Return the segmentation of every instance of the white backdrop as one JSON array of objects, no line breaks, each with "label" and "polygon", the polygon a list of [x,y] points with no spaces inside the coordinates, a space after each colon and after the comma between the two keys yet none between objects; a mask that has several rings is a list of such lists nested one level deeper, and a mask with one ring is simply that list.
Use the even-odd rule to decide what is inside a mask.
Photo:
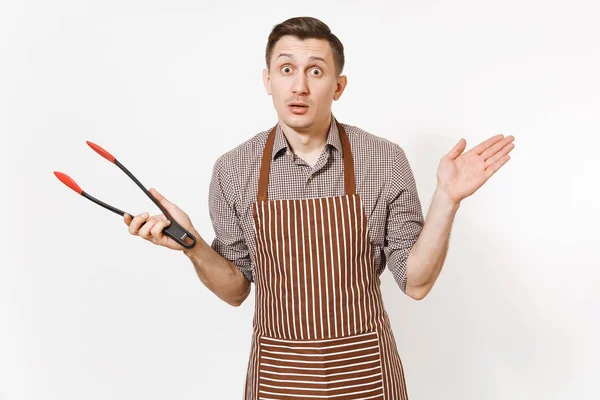
[{"label": "white backdrop", "polygon": [[382,276],[385,301],[404,366],[410,399],[598,399],[599,301],[597,294],[600,250],[598,190],[600,131],[600,28],[597,23],[600,7],[593,1],[558,2],[535,0],[476,1],[300,2],[264,2],[136,1],[28,0],[0,5],[0,115],[3,221],[0,278],[0,399],[241,399],[250,344],[255,291],[238,309],[221,301],[201,283],[186,256],[130,235],[120,217],[75,194],[53,176],[55,170],[69,174],[86,192],[130,213],[159,211],[125,174],[92,151],[84,141],[96,142],[117,157],[147,188],[154,187],[187,212],[205,241],[214,237],[208,211],[208,188],[213,164],[219,155],[277,122],[275,110],[261,80],[267,36],[274,25],[292,16],[310,15],[325,21],[345,45],[348,87],[333,109],[339,120],[401,144],[411,163],[425,214],[435,188],[438,160],[463,136],[468,149],[498,132],[517,137],[510,161],[458,209],[446,262],[433,291],[420,302],[403,295],[388,270]]}]

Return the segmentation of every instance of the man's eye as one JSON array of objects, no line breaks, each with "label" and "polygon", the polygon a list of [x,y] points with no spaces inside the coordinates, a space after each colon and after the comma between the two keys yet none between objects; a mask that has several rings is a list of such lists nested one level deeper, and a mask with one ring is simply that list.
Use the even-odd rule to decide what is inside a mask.
[{"label": "man's eye", "polygon": [[[316,68],[312,70],[313,72],[313,75],[318,76],[322,75],[322,71],[320,69]],[[316,74],[315,75],[314,71],[315,71],[319,72]]]},{"label": "man's eye", "polygon": [[291,71],[291,68],[286,66],[282,68],[282,71],[285,73],[289,73],[287,72]]}]

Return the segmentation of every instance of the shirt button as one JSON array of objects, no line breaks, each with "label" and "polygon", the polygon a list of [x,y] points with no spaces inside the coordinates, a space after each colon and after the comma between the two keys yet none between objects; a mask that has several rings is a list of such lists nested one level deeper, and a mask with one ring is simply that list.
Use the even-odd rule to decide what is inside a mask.
[{"label": "shirt button", "polygon": [[310,183],[312,181],[313,177],[312,173],[311,175],[309,175],[307,183]]}]

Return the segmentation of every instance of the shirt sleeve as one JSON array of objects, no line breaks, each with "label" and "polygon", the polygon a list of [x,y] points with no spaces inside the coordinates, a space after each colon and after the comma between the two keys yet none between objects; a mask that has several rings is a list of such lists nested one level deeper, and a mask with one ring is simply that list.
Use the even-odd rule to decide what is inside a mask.
[{"label": "shirt sleeve", "polygon": [[411,250],[418,238],[424,224],[424,219],[414,177],[408,161],[402,148],[398,147],[387,186],[387,214],[385,232],[384,252],[387,262],[387,266],[392,273],[401,290],[406,294],[407,274],[407,260]]},{"label": "shirt sleeve", "polygon": [[244,236],[239,216],[236,210],[235,205],[237,190],[235,187],[235,183],[229,175],[227,169],[224,164],[223,155],[214,164],[209,191],[209,211],[212,224],[215,233],[215,237],[211,245],[214,250],[237,266],[246,278],[253,283],[252,262]]}]

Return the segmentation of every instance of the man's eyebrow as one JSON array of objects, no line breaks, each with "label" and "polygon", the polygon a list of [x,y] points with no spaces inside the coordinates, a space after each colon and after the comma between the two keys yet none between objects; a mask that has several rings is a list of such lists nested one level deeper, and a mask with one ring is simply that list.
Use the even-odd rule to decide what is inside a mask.
[{"label": "man's eyebrow", "polygon": [[[279,54],[278,58],[284,56],[282,57],[287,57],[293,59],[291,60],[295,60],[295,56],[292,54],[284,53],[280,53],[282,54]],[[326,64],[328,63],[323,58],[315,56],[311,56],[310,58],[309,56],[309,60],[317,60],[321,61]]]}]

